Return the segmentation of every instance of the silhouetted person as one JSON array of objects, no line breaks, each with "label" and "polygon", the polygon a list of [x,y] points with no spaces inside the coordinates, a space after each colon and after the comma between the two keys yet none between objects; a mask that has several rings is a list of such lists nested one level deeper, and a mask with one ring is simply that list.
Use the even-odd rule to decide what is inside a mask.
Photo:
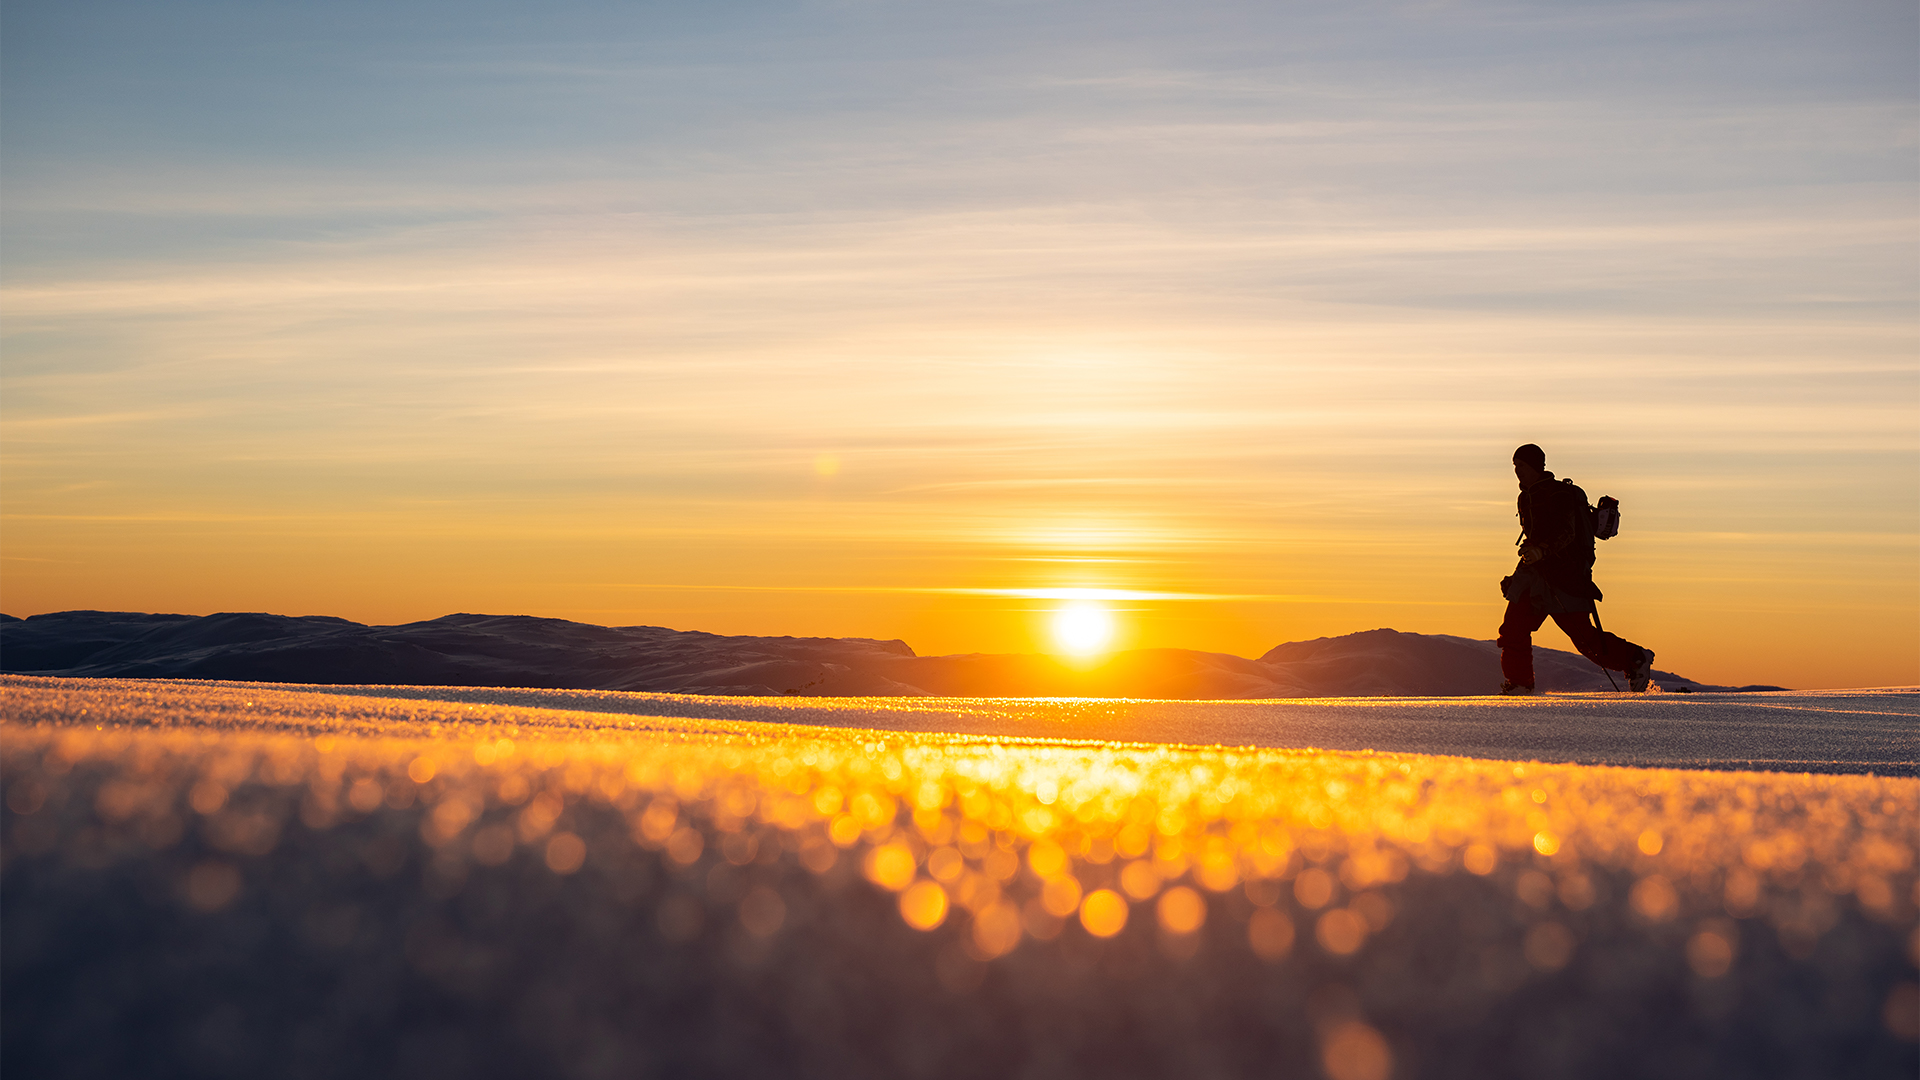
[{"label": "silhouetted person", "polygon": [[1550,615],[1582,654],[1602,668],[1625,672],[1630,690],[1643,693],[1650,684],[1653,652],[1600,629],[1594,622],[1595,602],[1603,598],[1591,575],[1596,552],[1593,519],[1585,492],[1570,481],[1558,481],[1545,467],[1545,451],[1532,443],[1516,449],[1512,459],[1521,490],[1517,503],[1522,526],[1520,565],[1501,585],[1508,604],[1498,639],[1503,677],[1502,694],[1532,694],[1535,689],[1531,636]]}]

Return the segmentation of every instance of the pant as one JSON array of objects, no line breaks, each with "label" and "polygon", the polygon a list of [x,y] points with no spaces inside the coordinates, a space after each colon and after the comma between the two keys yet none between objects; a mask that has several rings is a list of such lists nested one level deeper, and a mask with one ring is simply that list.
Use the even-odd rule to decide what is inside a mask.
[{"label": "pant", "polygon": [[[1502,676],[1510,683],[1528,686],[1535,685],[1531,635],[1541,627],[1547,617],[1527,596],[1509,602],[1497,641],[1500,648]],[[1552,613],[1554,622],[1571,640],[1581,654],[1603,668],[1625,672],[1642,657],[1641,647],[1596,627],[1591,612]]]}]

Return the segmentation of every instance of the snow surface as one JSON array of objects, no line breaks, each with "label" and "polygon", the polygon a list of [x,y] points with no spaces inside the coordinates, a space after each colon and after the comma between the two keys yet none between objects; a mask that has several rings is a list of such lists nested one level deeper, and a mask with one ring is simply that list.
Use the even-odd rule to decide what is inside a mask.
[{"label": "snow surface", "polygon": [[[1280,739],[1309,727],[1472,743],[1500,725],[1546,732],[1774,723],[1809,760],[1807,734],[1850,723],[1912,733],[1913,692],[1766,696],[1749,700],[1590,699],[1218,703],[734,699],[582,692],[1,678],[0,1051],[20,1075],[303,1077],[927,1076],[1464,1078],[1915,1076],[1919,780],[1902,777],[1524,763],[1428,755],[1104,742],[1089,732],[1236,731]],[[952,734],[959,722],[1031,735]]]}]

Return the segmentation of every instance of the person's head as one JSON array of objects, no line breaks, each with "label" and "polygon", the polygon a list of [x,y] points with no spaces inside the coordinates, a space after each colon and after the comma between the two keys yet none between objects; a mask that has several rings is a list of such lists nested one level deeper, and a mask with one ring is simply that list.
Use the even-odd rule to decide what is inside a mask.
[{"label": "person's head", "polygon": [[1539,446],[1530,443],[1521,446],[1514,451],[1512,459],[1516,476],[1523,488],[1528,487],[1544,478],[1545,474],[1545,453]]}]

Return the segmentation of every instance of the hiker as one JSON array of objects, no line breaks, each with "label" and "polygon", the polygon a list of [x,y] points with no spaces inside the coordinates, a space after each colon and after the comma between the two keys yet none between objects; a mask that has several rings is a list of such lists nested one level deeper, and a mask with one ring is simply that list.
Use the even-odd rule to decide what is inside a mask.
[{"label": "hiker", "polygon": [[1581,653],[1602,668],[1624,672],[1631,692],[1648,690],[1654,653],[1599,628],[1595,604],[1603,595],[1592,579],[1595,550],[1594,521],[1585,492],[1569,480],[1559,481],[1545,467],[1545,452],[1535,444],[1519,446],[1512,460],[1521,491],[1517,501],[1522,527],[1519,567],[1500,584],[1508,603],[1497,641],[1501,652],[1502,695],[1526,695],[1536,693],[1531,637],[1549,615]]}]

